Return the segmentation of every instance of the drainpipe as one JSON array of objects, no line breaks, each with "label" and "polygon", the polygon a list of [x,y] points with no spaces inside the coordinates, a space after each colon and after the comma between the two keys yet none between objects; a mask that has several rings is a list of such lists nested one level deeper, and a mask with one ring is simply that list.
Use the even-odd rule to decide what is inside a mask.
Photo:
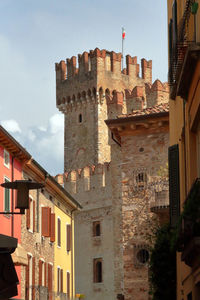
[{"label": "drainpipe", "polygon": [[[14,158],[12,155],[11,166],[11,180],[13,183],[14,179]],[[11,210],[12,214],[14,211],[14,191],[15,190],[11,189]],[[13,214],[11,216],[11,236],[14,237],[14,214]]]},{"label": "drainpipe", "polygon": [[36,198],[37,202],[37,233],[39,233],[39,224],[40,226],[39,221],[39,191],[37,188],[37,200]]}]

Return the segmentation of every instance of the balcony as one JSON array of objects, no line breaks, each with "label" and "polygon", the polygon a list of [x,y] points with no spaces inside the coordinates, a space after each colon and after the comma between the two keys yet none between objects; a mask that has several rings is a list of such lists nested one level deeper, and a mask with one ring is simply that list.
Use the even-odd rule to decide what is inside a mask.
[{"label": "balcony", "polygon": [[155,201],[151,202],[150,204],[150,208],[151,212],[162,212],[167,210],[169,213],[169,191],[167,190],[161,190],[163,191],[155,192]]},{"label": "balcony", "polygon": [[[194,55],[188,56],[190,50],[194,51],[198,45],[196,42],[195,29],[196,31],[194,16],[191,11],[191,7],[194,1],[192,0],[187,0],[185,6],[184,13],[177,27],[177,34],[174,32],[170,32],[169,40],[171,40],[170,55],[169,77],[170,93],[170,98],[174,100],[176,97],[176,95],[180,96],[183,98],[187,98],[188,89],[189,85],[188,85],[191,78],[190,74],[188,74],[188,69],[190,72],[194,71],[193,66],[196,62]],[[185,58],[188,57],[190,61],[188,64],[188,68],[183,73],[183,67],[185,64]],[[172,23],[176,21],[172,20]]]},{"label": "balcony", "polygon": [[200,254],[200,179],[197,178],[190,191],[186,199],[181,217],[181,221],[178,229],[177,230],[178,234],[177,243],[177,249],[182,252],[181,258],[188,266],[193,267],[198,263],[200,265],[200,258],[199,260]]}]

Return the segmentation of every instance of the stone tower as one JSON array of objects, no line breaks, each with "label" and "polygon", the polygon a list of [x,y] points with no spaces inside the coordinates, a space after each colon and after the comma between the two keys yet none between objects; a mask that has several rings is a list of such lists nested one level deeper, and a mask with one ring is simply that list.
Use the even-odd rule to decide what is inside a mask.
[{"label": "stone tower", "polygon": [[[119,143],[112,132],[107,127],[105,120],[114,119],[121,115],[131,114],[133,110],[141,111],[149,107],[168,101],[168,87],[157,80],[152,85],[152,61],[141,60],[141,77],[140,73],[140,67],[137,62],[137,57],[126,56],[126,68],[121,71],[121,53],[110,52],[97,49],[78,55],[78,66],[77,68],[76,56],[56,64],[56,99],[58,109],[65,114],[65,149],[64,172],[63,181],[66,188],[83,207],[82,211],[76,215],[75,222],[75,277],[76,293],[84,294],[86,299],[100,300],[122,299],[124,294],[127,295],[124,271],[124,253],[123,223],[122,219],[123,211],[123,181],[121,172],[123,161],[122,152],[119,147]],[[148,299],[148,292],[141,299]],[[167,158],[167,152],[163,154]],[[127,280],[132,280],[126,276]]]}]

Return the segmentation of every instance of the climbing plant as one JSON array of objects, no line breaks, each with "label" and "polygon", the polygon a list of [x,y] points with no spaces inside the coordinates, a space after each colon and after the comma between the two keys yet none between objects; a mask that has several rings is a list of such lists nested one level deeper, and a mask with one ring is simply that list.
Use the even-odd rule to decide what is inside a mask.
[{"label": "climbing plant", "polygon": [[155,243],[153,248],[151,252],[150,261],[150,283],[151,287],[150,292],[152,296],[152,300],[176,300],[176,252],[175,248],[172,248],[171,245],[172,232],[169,225],[165,225],[160,227],[155,234]]}]

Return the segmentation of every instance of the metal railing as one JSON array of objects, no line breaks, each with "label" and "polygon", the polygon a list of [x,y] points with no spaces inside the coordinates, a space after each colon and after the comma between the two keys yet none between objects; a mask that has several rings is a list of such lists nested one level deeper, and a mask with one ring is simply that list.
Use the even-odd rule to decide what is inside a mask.
[{"label": "metal railing", "polygon": [[189,26],[190,20],[193,16],[191,12],[191,6],[194,1],[195,0],[187,0],[185,6],[184,14],[183,15],[178,25],[177,41],[172,46],[172,52],[170,56],[170,64],[168,78],[169,76],[169,83],[171,87],[177,86],[176,85],[180,75],[185,55],[189,44],[194,43],[194,39],[193,38],[191,39],[189,35],[190,34],[189,30]]}]

